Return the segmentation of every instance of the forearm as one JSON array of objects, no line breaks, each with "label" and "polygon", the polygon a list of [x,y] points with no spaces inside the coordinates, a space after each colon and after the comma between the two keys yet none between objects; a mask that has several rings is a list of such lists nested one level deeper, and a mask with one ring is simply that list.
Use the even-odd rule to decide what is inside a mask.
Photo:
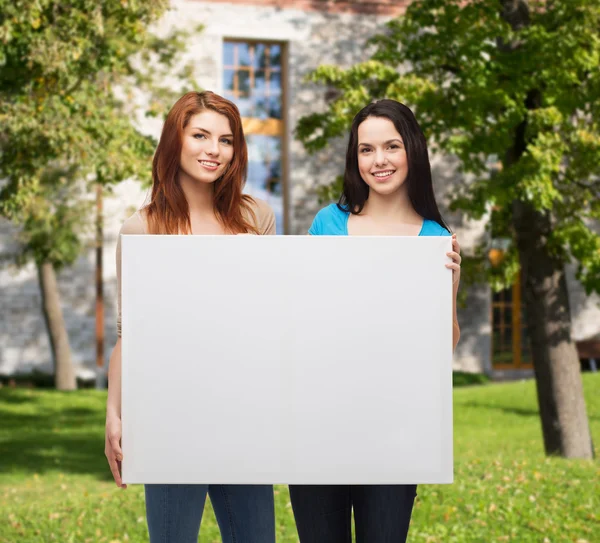
[{"label": "forearm", "polygon": [[108,374],[108,389],[107,412],[107,416],[114,416],[121,417],[121,338],[118,338],[110,358]]},{"label": "forearm", "polygon": [[457,302],[456,304],[458,289],[458,283],[453,288],[452,306],[453,324],[453,353],[459,341],[460,335],[460,327],[458,323],[457,310]]}]

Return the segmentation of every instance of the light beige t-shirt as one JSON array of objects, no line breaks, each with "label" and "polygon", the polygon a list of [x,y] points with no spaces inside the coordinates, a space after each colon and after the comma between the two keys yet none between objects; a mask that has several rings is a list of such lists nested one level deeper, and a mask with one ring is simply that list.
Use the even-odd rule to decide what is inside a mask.
[{"label": "light beige t-shirt", "polygon": [[[117,335],[121,338],[121,234],[132,235],[148,234],[146,221],[142,213],[138,211],[124,222],[120,231],[117,244],[116,255],[117,283],[118,299]],[[276,231],[275,226],[275,216],[273,211],[267,203],[257,198],[253,198],[255,203],[252,207],[255,215],[258,229],[260,235],[275,235]],[[249,213],[245,218],[251,220]]]}]

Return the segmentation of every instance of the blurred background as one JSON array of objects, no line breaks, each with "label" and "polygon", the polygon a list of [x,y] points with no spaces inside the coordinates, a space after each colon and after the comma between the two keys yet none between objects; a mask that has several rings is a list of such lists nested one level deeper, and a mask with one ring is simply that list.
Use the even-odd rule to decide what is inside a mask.
[{"label": "blurred background", "polygon": [[[142,489],[133,488],[124,493],[113,488],[103,454],[103,425],[107,363],[116,339],[116,243],[121,223],[147,201],[152,157],[167,110],[187,90],[212,90],[238,104],[250,153],[247,192],[267,201],[275,211],[278,235],[305,235],[318,209],[339,198],[347,135],[353,115],[370,101],[386,97],[402,101],[413,109],[429,140],[434,186],[443,217],[458,237],[464,256],[459,313],[462,336],[454,357],[456,464],[456,483],[450,487],[422,487],[409,538],[415,541],[599,541],[600,533],[599,467],[593,450],[600,437],[600,299],[600,69],[600,5],[597,0],[445,0],[252,0],[248,1],[136,0],[0,1],[0,511],[0,541],[146,541]],[[297,541],[286,488],[277,487],[278,538],[282,541]],[[219,541],[209,503],[200,541]]]}]

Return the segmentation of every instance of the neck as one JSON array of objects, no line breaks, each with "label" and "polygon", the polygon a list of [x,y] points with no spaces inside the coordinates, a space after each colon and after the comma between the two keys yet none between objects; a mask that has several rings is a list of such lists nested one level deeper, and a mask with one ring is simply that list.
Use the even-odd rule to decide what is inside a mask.
[{"label": "neck", "polygon": [[375,218],[392,219],[396,221],[409,223],[418,222],[422,219],[414,209],[408,197],[406,187],[401,187],[397,192],[387,195],[382,195],[377,193],[373,190],[369,190],[369,196],[361,213]]},{"label": "neck", "polygon": [[191,217],[199,214],[214,213],[214,183],[206,183],[195,181],[181,171],[179,178],[179,182],[188,204],[189,212]]}]

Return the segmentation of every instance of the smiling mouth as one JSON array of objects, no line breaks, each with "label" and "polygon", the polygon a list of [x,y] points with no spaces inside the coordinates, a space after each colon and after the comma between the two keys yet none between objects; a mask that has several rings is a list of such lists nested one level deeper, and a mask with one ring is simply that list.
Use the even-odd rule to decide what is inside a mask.
[{"label": "smiling mouth", "polygon": [[221,163],[211,161],[199,160],[198,159],[199,164],[208,169],[212,170],[216,170],[220,164]]},{"label": "smiling mouth", "polygon": [[390,177],[394,174],[396,170],[387,170],[385,171],[381,171],[373,173],[371,174],[377,179],[386,179]]}]

